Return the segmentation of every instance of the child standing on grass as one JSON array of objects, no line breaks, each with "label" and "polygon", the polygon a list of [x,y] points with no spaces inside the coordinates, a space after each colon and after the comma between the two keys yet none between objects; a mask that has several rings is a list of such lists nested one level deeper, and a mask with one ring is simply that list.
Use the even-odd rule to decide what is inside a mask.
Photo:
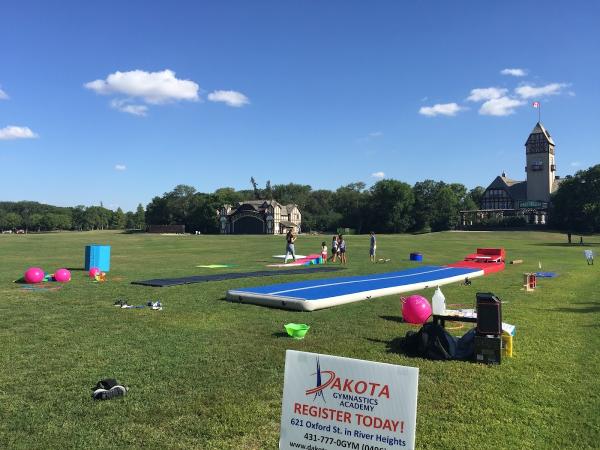
[{"label": "child standing on grass", "polygon": [[292,257],[294,262],[296,262],[295,249],[294,243],[296,239],[296,236],[292,228],[290,228],[287,233],[286,236],[286,252],[284,262],[284,264],[287,264],[289,254],[290,256],[290,253]]},{"label": "child standing on grass", "polygon": [[327,248],[326,243],[327,242],[323,241],[321,247],[321,257],[323,264],[326,264],[327,260]]},{"label": "child standing on grass", "polygon": [[370,260],[371,262],[375,262],[376,256],[376,239],[375,232],[371,230],[370,237],[370,253],[369,251],[370,256]]},{"label": "child standing on grass", "polygon": [[331,260],[333,262],[335,262],[337,257],[338,251],[338,238],[335,234],[332,239],[331,249],[332,253]]},{"label": "child standing on grass", "polygon": [[338,251],[340,255],[340,263],[342,264],[346,264],[347,262],[346,249],[346,243],[343,237],[344,236],[340,234],[338,238],[339,244]]}]

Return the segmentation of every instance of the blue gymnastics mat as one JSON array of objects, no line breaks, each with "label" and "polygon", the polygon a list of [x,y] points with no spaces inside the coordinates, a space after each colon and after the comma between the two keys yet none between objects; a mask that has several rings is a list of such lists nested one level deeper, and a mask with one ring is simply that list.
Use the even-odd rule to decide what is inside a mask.
[{"label": "blue gymnastics mat", "polygon": [[471,278],[484,275],[483,270],[469,268],[438,266],[423,266],[400,271],[359,276],[345,277],[315,280],[307,280],[296,282],[229,290],[226,295],[228,300],[302,311],[310,311],[362,300],[412,291],[462,281],[466,278]]}]

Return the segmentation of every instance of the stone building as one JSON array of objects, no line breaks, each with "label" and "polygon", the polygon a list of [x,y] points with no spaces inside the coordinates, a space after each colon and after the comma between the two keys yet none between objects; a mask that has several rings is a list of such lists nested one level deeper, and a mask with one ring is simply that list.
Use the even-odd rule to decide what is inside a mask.
[{"label": "stone building", "polygon": [[251,201],[239,202],[236,206],[224,205],[219,210],[218,217],[221,234],[284,234],[291,228],[299,233],[301,225],[301,214],[296,204],[282,205],[274,200],[253,200]]},{"label": "stone building", "polygon": [[480,222],[484,219],[495,218],[502,219],[508,217],[521,217],[529,224],[543,225],[547,223],[548,206],[551,194],[557,189],[561,179],[556,174],[555,151],[555,143],[550,134],[539,121],[530,134],[525,144],[526,166],[525,164],[526,180],[520,181],[508,178],[505,173],[495,178],[485,191],[483,195],[479,210],[461,211],[461,225],[467,227]]}]

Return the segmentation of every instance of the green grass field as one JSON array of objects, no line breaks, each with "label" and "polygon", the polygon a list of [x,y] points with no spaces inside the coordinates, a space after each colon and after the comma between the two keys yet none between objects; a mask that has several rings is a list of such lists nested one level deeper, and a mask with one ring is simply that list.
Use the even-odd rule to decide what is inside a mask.
[{"label": "green grass field", "polygon": [[[437,362],[407,357],[394,351],[393,341],[415,327],[400,322],[399,296],[390,296],[309,313],[299,313],[224,301],[226,289],[302,279],[301,275],[246,279],[163,288],[130,285],[133,280],[261,269],[285,248],[283,236],[170,236],[93,232],[0,236],[0,448],[46,449],[51,448],[87,448],[276,449],[278,444],[285,351],[291,349],[418,367],[420,371],[417,422],[417,448],[598,448],[600,444],[600,265],[586,266],[582,248],[600,249],[600,237],[589,237],[587,246],[567,245],[564,235],[537,232],[447,233],[420,235],[387,235],[378,237],[378,256],[393,259],[390,263],[373,265],[368,262],[368,236],[348,236],[348,269],[342,272],[302,277],[327,277],[389,271],[411,266],[407,255],[412,251],[422,251],[426,263],[441,264],[460,259],[479,246],[505,246],[509,259],[524,259],[522,265],[507,265],[505,272],[473,280],[472,286],[451,285],[443,288],[448,303],[472,307],[476,291],[492,291],[503,299],[503,321],[517,325],[514,358],[506,358],[498,367],[462,362]],[[28,266],[38,265],[51,272],[60,267],[83,268],[84,246],[93,242],[112,245],[110,281],[100,284],[90,282],[83,271],[73,270],[73,281],[55,292],[27,292],[14,282]],[[130,388],[128,397],[95,403],[90,396],[95,382],[104,377],[116,377]],[[543,270],[558,272],[558,278],[540,280],[535,293],[521,291],[522,272],[537,271],[540,260]],[[163,311],[117,309],[112,304],[120,297],[135,305],[158,299],[165,305]],[[312,327],[304,340],[294,340],[281,335],[286,322],[308,323]],[[318,252],[321,240],[330,241],[330,236],[300,236],[296,246],[299,253]],[[234,269],[199,269],[196,264],[235,263]],[[423,293],[431,299],[432,288]]]}]

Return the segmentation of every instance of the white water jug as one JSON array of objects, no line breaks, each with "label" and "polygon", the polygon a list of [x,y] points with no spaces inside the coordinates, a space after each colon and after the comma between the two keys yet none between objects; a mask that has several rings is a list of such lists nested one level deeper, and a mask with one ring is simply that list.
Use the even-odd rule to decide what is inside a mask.
[{"label": "white water jug", "polygon": [[434,315],[445,315],[446,309],[445,297],[440,288],[438,286],[432,298],[432,307]]}]

